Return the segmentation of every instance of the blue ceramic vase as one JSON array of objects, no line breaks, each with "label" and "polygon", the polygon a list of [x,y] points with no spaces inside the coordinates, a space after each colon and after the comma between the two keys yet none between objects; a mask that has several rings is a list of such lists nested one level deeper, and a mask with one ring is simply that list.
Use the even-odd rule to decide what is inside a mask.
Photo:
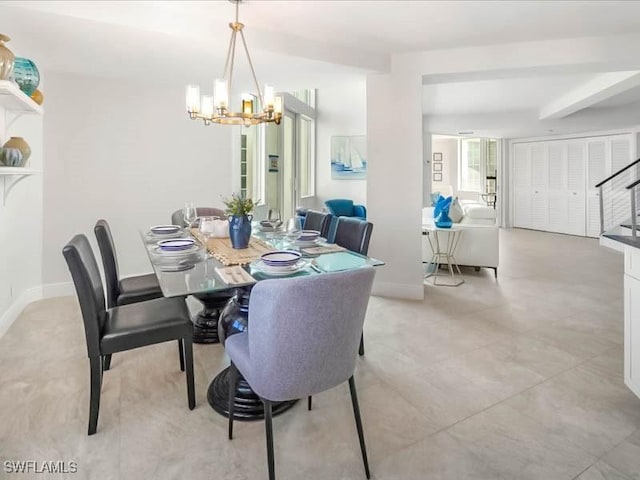
[{"label": "blue ceramic vase", "polygon": [[253,217],[250,215],[239,216],[231,215],[228,217],[229,225],[229,234],[232,246],[235,249],[244,249],[248,247],[251,234],[251,222]]},{"label": "blue ceramic vase", "polygon": [[38,87],[40,80],[40,74],[34,62],[28,59],[20,57],[16,57],[14,63],[12,77],[15,82],[26,95],[31,96]]}]

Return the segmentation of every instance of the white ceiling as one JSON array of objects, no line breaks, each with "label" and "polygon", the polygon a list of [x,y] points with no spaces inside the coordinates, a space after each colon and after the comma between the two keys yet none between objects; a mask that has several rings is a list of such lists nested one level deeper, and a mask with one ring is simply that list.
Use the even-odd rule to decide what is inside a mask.
[{"label": "white ceiling", "polygon": [[584,74],[580,75],[558,75],[527,78],[516,78],[447,83],[441,84],[431,84],[423,86],[423,111],[431,115],[473,114],[480,113],[508,112],[526,110],[539,110],[540,106],[546,104],[575,86],[590,79],[593,75]]},{"label": "white ceiling", "polygon": [[[241,5],[240,14],[259,79],[275,84],[281,91],[334,84],[389,68],[390,54],[529,41],[640,33],[640,1],[446,1],[248,0]],[[221,74],[229,36],[228,22],[233,19],[234,6],[226,1],[0,1],[1,32],[13,37],[10,47],[35,59],[44,70],[82,73],[95,76],[124,77],[144,82],[181,84],[192,82],[205,86]],[[534,70],[507,78],[496,73],[479,81],[472,71],[454,73],[447,79],[432,77],[423,88],[423,110],[432,120],[441,117],[448,129],[438,133],[455,133],[462,130],[479,130],[484,120],[494,132],[522,132],[525,127],[538,134],[551,130],[562,131],[563,121],[543,122],[537,118],[541,108],[593,79],[600,67],[583,66],[580,74],[559,68],[555,75]],[[640,86],[602,101],[585,110],[598,111],[601,118],[640,100]],[[242,58],[236,76],[239,89],[249,88],[249,74]],[[619,115],[618,120],[629,121],[630,115]],[[590,126],[591,119],[576,123]],[[500,128],[501,118],[509,124]],[[519,120],[523,128],[512,125]]]},{"label": "white ceiling", "polygon": [[[248,0],[241,7],[241,19],[253,28],[275,34],[285,32],[290,36],[334,44],[355,46],[360,49],[389,53],[549,39],[607,35],[638,31],[638,19],[640,15],[640,2],[618,1],[486,1],[324,0],[320,1]],[[229,3],[219,0],[206,2],[190,1],[90,1],[26,1],[2,2],[30,9],[178,35],[214,35],[229,21],[233,7]]]}]

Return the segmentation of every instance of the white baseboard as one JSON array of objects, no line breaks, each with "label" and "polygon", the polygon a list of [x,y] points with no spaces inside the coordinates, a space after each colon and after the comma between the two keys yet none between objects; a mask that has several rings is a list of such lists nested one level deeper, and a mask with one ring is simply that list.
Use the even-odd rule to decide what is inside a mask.
[{"label": "white baseboard", "polygon": [[42,294],[43,290],[42,286],[36,286],[23,291],[13,302],[0,318],[0,336],[1,338],[22,312],[26,306],[35,301],[42,299]]},{"label": "white baseboard", "polygon": [[418,285],[381,282],[374,282],[372,293],[373,296],[388,297],[401,299],[420,300],[424,299],[424,287],[422,283]]},{"label": "white baseboard", "polygon": [[58,283],[43,284],[42,288],[42,298],[50,298],[67,296],[71,296],[75,294],[75,290],[72,282],[62,282]]},{"label": "white baseboard", "polygon": [[639,398],[640,398],[640,385],[635,384],[626,374],[625,376],[625,383],[628,388]]}]

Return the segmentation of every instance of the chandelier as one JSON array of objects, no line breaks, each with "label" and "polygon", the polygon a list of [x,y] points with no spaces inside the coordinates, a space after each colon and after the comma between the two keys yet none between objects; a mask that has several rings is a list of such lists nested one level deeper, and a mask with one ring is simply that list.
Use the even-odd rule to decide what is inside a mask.
[{"label": "chandelier", "polygon": [[[200,89],[198,85],[187,85],[186,90],[186,108],[191,119],[201,118],[207,126],[212,123],[232,125],[243,125],[247,126],[271,122],[280,123],[282,116],[282,105],[281,98],[275,96],[273,86],[266,85],[261,92],[243,32],[244,24],[239,22],[239,5],[242,0],[228,0],[235,4],[235,21],[229,24],[232,31],[222,79],[216,79],[214,85],[214,96],[206,95],[200,96]],[[229,99],[232,89],[232,83],[236,45],[238,33],[244,48],[253,78],[257,94],[246,94],[242,95],[241,111],[237,112],[229,110]]]}]

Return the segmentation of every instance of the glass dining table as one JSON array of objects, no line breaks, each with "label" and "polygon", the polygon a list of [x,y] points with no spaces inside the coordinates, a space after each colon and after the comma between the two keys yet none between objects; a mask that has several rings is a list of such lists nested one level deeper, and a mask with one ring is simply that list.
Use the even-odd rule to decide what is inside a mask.
[{"label": "glass dining table", "polygon": [[[145,230],[140,233],[151,263],[165,297],[184,297],[192,295],[203,303],[205,309],[194,317],[194,343],[217,343],[219,339],[241,331],[245,328],[250,292],[253,285],[265,279],[323,275],[327,273],[356,269],[368,265],[375,267],[385,265],[382,261],[321,242],[315,247],[324,247],[325,253],[307,253],[315,250],[299,246],[285,233],[264,231],[255,226],[252,238],[274,250],[299,251],[302,256],[301,268],[290,274],[279,273],[277,277],[265,272],[258,260],[240,266],[248,275],[236,276],[233,283],[227,282],[221,272],[226,267],[223,263],[204,249],[199,238],[194,237],[201,249],[186,263],[167,263],[166,258],[158,254],[158,237]],[[264,415],[262,403],[245,380],[240,377],[236,388],[234,419],[245,421],[262,419]],[[212,409],[224,416],[228,416],[228,382],[229,368],[227,367],[215,377],[209,386],[207,397]],[[244,308],[244,326],[235,321],[231,328],[218,332],[219,317],[234,306]],[[280,414],[292,407],[298,400],[273,404],[273,415]],[[180,236],[184,238],[191,237],[191,233],[185,230]]]}]

